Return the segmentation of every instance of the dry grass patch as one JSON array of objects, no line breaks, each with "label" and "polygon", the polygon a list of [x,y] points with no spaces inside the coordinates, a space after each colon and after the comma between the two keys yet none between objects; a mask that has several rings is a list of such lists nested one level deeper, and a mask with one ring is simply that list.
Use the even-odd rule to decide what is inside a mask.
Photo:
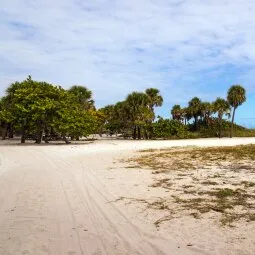
[{"label": "dry grass patch", "polygon": [[151,169],[156,178],[150,186],[156,188],[160,187],[167,190],[169,197],[148,202],[148,201],[132,199],[132,201],[146,203],[146,207],[152,209],[165,211],[166,216],[155,221],[155,224],[158,228],[162,223],[175,217],[181,217],[185,215],[190,215],[197,219],[199,219],[213,214],[222,225],[230,226],[242,220],[249,221],[255,221],[255,182],[250,180],[255,180],[255,145],[247,145],[243,146],[223,147],[196,148],[198,147],[162,149],[164,150],[148,150],[142,151],[137,157],[129,159],[125,162],[131,163],[134,166],[145,169]]},{"label": "dry grass patch", "polygon": [[153,188],[157,187],[161,187],[166,189],[170,189],[173,184],[174,183],[168,182],[171,180],[168,178],[165,178],[157,180],[149,187],[155,187]]},{"label": "dry grass patch", "polygon": [[252,219],[255,212],[253,211],[255,207],[254,201],[255,195],[247,192],[247,191],[240,189],[235,190],[227,188],[222,189],[214,190],[210,190],[199,193],[199,197],[192,198],[188,199],[184,199],[179,197],[174,197],[176,203],[178,203],[183,209],[193,210],[195,214],[203,214],[212,211],[222,213],[220,221],[223,225],[229,225],[233,223],[238,220],[244,219],[249,222]]},{"label": "dry grass patch", "polygon": [[165,172],[175,170],[191,170],[201,168],[211,168],[216,165],[217,166],[226,167],[225,163],[228,163],[228,167],[232,169],[238,170],[243,169],[250,170],[254,170],[254,166],[250,164],[246,161],[255,160],[255,145],[242,145],[240,146],[220,147],[198,148],[177,148],[158,150],[145,150],[139,151],[142,153],[138,157],[127,160],[127,162],[135,162],[139,166],[143,168],[147,168],[156,171]]},{"label": "dry grass patch", "polygon": [[206,181],[201,182],[201,184],[206,185],[218,185],[218,183],[214,181],[208,180]]}]

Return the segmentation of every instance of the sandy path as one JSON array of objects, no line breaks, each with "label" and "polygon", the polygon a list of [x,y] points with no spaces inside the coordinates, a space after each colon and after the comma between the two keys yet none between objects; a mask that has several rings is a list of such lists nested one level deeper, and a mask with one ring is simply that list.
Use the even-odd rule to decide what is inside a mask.
[{"label": "sandy path", "polygon": [[[192,247],[181,247],[171,239],[162,236],[145,224],[136,225],[135,213],[127,213],[115,203],[110,203],[120,196],[113,193],[114,189],[109,188],[112,184],[107,178],[107,169],[112,166],[114,158],[128,154],[136,149],[155,148],[184,145],[219,145],[219,140],[211,139],[205,141],[199,140],[156,142],[140,142],[103,141],[98,143],[80,146],[0,146],[0,254],[6,255],[23,254],[55,254],[59,255],[86,254],[108,254],[112,255],[133,254],[208,254]],[[222,145],[232,144],[255,143],[255,139],[223,139]],[[115,190],[118,194],[118,189],[124,189],[124,182],[115,177]]]}]

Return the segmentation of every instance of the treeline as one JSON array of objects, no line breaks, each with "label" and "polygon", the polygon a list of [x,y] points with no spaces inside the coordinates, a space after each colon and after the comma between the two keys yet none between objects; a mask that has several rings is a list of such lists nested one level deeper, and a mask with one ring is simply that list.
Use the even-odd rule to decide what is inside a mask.
[{"label": "treeline", "polygon": [[[91,91],[85,87],[81,86],[74,86],[67,90],[59,86],[55,86],[48,83],[35,81],[29,76],[25,81],[12,83],[7,89],[5,96],[0,99],[0,119],[2,139],[13,138],[14,134],[21,136],[21,143],[24,143],[26,139],[31,139],[40,144],[43,140],[47,143],[52,140],[64,140],[67,144],[71,140],[97,133],[111,135],[115,134],[124,138],[143,139],[159,139],[184,138],[222,136],[222,130],[228,130],[230,135],[233,136],[233,127],[235,112],[238,107],[246,100],[245,89],[239,85],[234,85],[229,90],[226,99],[218,98],[213,102],[202,102],[199,98],[195,97],[189,101],[187,107],[183,108],[179,105],[174,105],[171,111],[172,119],[164,119],[159,116],[155,116],[155,108],[160,107],[163,103],[163,98],[158,89],[154,88],[149,88],[142,92],[134,92],[128,95],[124,101],[117,102],[116,104],[106,106],[100,109],[96,109]],[[232,129],[230,122],[224,119],[232,116]]]},{"label": "treeline", "polygon": [[231,125],[230,132],[230,138],[233,134],[234,121],[236,109],[246,101],[246,91],[242,86],[238,85],[233,85],[228,91],[226,99],[218,97],[215,101],[211,102],[203,102],[197,97],[192,98],[188,103],[188,106],[183,108],[179,105],[175,105],[172,107],[171,114],[173,119],[186,124],[193,119],[194,121],[193,125],[189,126],[190,131],[201,131],[201,128],[204,129],[206,128],[215,130],[215,125],[218,129],[217,132],[219,137],[223,136],[222,135],[222,128],[226,127],[226,123],[223,118],[226,117],[230,119],[232,115]]},{"label": "treeline", "polygon": [[[213,102],[203,102],[197,97],[192,98],[188,103],[187,107],[183,108],[179,105],[174,105],[171,111],[172,119],[164,119],[158,115],[155,122],[155,107],[161,106],[163,102],[163,98],[160,94],[159,90],[152,88],[148,89],[143,93],[134,92],[127,96],[126,100],[119,102],[114,105],[109,105],[99,110],[105,118],[103,127],[105,132],[116,133],[122,133],[124,137],[131,137],[134,139],[152,139],[162,138],[166,139],[173,138],[186,138],[222,136],[222,131],[227,129],[229,132],[229,136],[233,136],[233,131],[235,112],[238,107],[246,101],[246,91],[241,85],[234,85],[229,90],[226,99],[218,98]],[[225,117],[228,119],[232,114],[232,120],[231,124],[223,118]]]}]

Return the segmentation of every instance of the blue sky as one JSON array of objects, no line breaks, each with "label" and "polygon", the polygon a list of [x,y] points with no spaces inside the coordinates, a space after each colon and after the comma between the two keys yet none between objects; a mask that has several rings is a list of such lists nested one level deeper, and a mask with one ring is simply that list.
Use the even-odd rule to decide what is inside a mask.
[{"label": "blue sky", "polygon": [[255,66],[255,0],[210,0],[206,1],[192,0],[184,1],[166,0],[41,0],[1,0],[0,9],[0,95],[3,95],[5,89],[12,81],[25,79],[30,73],[34,79],[47,81],[67,88],[75,84],[84,85],[92,90],[98,107],[124,99],[127,94],[132,91],[142,91],[149,87],[155,87],[159,88],[164,98],[164,106],[158,110],[158,114],[168,117],[173,104],[180,103],[183,107],[191,97],[198,96],[203,100],[210,101],[219,96],[225,97],[229,87],[234,84],[242,84],[247,90],[248,95],[247,101],[237,112],[237,121],[250,127],[255,127],[255,84],[254,80]]}]

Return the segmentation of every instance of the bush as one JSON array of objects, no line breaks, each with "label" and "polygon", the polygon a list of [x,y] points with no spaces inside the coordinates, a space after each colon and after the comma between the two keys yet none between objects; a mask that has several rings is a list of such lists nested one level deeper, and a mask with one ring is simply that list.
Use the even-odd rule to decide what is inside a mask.
[{"label": "bush", "polygon": [[187,126],[176,120],[164,119],[160,118],[157,122],[153,123],[153,128],[152,135],[153,133],[153,138],[161,138],[165,139],[174,138],[180,138],[178,139],[185,138],[189,138],[190,134],[190,132],[188,132],[188,130]]},{"label": "bush", "polygon": [[[197,132],[196,128],[194,124],[189,124],[188,126],[188,130],[193,134],[196,132],[196,136],[201,138],[218,137],[219,131],[219,127],[218,120],[215,118],[210,118],[208,124],[203,121],[199,121],[197,126],[198,126]],[[234,124],[234,136],[239,137],[243,137],[247,136],[248,137],[255,136],[255,131],[251,130],[248,129],[239,125]],[[222,120],[222,137],[228,137],[230,136],[231,122],[230,122],[226,120]]]}]

